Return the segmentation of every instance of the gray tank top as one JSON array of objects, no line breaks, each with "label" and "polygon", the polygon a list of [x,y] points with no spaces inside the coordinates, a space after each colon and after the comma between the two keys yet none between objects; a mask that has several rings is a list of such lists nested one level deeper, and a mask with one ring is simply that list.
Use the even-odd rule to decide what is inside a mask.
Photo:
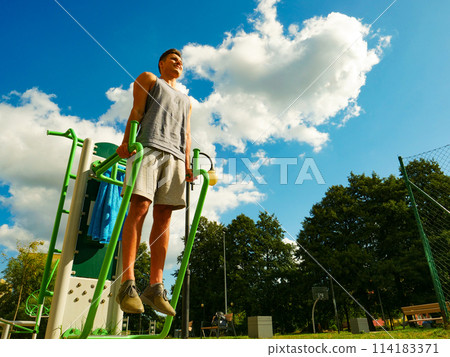
[{"label": "gray tank top", "polygon": [[136,140],[141,143],[145,147],[151,147],[173,154],[175,157],[185,161],[185,151],[186,141],[185,129],[190,107],[190,102],[188,97],[184,94],[174,89],[163,79],[157,78],[156,83],[150,91],[147,98],[145,111]]}]

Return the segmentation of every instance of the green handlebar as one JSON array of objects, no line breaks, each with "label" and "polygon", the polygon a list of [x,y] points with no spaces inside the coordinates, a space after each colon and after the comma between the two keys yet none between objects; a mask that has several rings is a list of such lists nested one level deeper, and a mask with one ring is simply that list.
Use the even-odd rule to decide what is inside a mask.
[{"label": "green handlebar", "polygon": [[[91,168],[95,175],[100,179],[109,183],[115,184],[120,186],[122,183],[121,181],[115,180],[105,176],[104,173],[110,168],[123,159],[116,153],[105,160],[101,162],[97,161],[93,162]],[[141,143],[136,142],[136,136],[137,130],[139,123],[138,121],[132,121],[130,125],[130,131],[128,145],[128,149],[130,153],[136,150],[137,154],[142,152],[143,148]]]},{"label": "green handlebar", "polygon": [[198,149],[193,149],[194,154],[193,157],[193,171],[194,177],[198,176],[200,174],[199,161],[200,150]]},{"label": "green handlebar", "polygon": [[70,128],[65,132],[64,133],[55,131],[47,130],[47,135],[56,136],[60,136],[65,137],[77,142],[76,145],[76,146],[81,147],[83,146],[84,140],[77,137],[73,129]]},{"label": "green handlebar", "polygon": [[131,121],[130,128],[129,141],[128,139],[129,152],[131,152],[135,149],[132,149],[134,144],[136,143],[137,130],[139,125],[139,122],[137,121]]}]

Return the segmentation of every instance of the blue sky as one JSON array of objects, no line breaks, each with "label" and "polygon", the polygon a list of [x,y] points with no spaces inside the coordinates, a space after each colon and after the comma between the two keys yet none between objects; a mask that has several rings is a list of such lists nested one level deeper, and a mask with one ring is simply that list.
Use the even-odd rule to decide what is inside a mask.
[{"label": "blue sky", "polygon": [[[313,204],[320,201],[329,186],[345,183],[350,172],[370,174],[374,171],[382,176],[398,175],[398,155],[406,156],[448,144],[450,80],[449,3],[445,1],[341,0],[328,1],[282,0],[210,2],[201,0],[161,2],[151,1],[58,1],[125,69],[128,74],[54,1],[19,1],[1,3],[0,34],[2,53],[0,60],[0,135],[4,144],[0,161],[0,249],[9,256],[14,255],[15,240],[49,239],[57,204],[66,159],[70,145],[68,140],[45,136],[45,129],[64,131],[72,126],[79,136],[119,144],[131,103],[130,83],[143,71],[157,72],[157,59],[164,50],[175,47],[183,51],[185,70],[179,90],[188,90],[193,104],[193,144],[220,159],[218,169],[223,182],[209,193],[204,211],[207,217],[227,224],[241,212],[256,220],[261,209],[275,214],[291,239],[297,235]],[[179,214],[175,219],[167,269],[173,269],[175,258],[181,247],[176,235],[183,234],[183,220]],[[313,160],[325,183],[319,185],[311,169],[307,171],[313,179],[294,184],[307,157]],[[267,184],[261,184],[252,176],[245,185],[239,180],[250,173],[243,160],[254,163]],[[274,158],[298,163],[287,165],[287,184],[282,184],[282,166],[268,160]],[[236,172],[229,168],[236,161]]]}]

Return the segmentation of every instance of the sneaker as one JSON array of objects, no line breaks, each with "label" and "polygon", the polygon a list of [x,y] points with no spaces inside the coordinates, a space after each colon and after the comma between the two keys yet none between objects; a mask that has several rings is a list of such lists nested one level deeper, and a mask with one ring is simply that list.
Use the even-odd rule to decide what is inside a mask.
[{"label": "sneaker", "polygon": [[148,286],[140,296],[142,302],[151,307],[155,310],[161,313],[171,316],[175,316],[176,314],[172,306],[171,306],[167,297],[167,292],[164,288],[164,285],[161,283],[159,283],[153,286]]},{"label": "sneaker", "polygon": [[123,312],[130,313],[144,313],[144,307],[139,297],[137,289],[134,280],[127,280],[122,284],[116,297],[116,300],[120,307]]}]

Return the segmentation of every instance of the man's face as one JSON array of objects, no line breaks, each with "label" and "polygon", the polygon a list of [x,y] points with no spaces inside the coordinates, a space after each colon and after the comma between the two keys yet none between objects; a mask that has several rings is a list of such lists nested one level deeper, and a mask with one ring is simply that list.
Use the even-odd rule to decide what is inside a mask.
[{"label": "man's face", "polygon": [[176,77],[177,78],[181,76],[183,70],[183,66],[182,59],[176,54],[174,53],[170,53],[164,60],[160,62],[161,73],[165,73],[170,74]]}]

